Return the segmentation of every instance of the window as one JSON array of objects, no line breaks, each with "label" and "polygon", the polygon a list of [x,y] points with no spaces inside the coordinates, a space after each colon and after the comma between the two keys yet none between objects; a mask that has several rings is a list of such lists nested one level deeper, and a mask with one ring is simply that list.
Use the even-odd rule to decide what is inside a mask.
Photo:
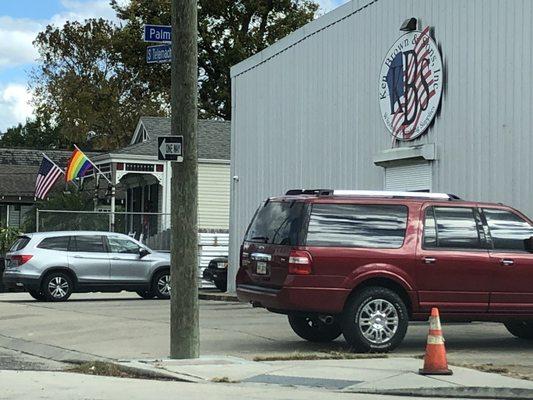
[{"label": "window", "polygon": [[300,243],[301,230],[303,221],[305,214],[304,209],[306,204],[294,201],[288,202],[271,202],[271,201],[260,207],[247,232],[246,237],[246,241],[284,245],[296,245]]},{"label": "window", "polygon": [[117,237],[108,237],[109,249],[111,253],[132,254],[137,254],[138,256],[141,247],[134,242],[130,240]]},{"label": "window", "polygon": [[307,246],[328,246],[374,248],[400,248],[404,241],[407,222],[407,207],[392,205],[366,205],[344,204],[315,204],[312,209],[307,236]]},{"label": "window", "polygon": [[472,208],[448,207],[430,207],[425,211],[424,234],[424,248],[439,248],[474,249],[483,248],[480,238],[475,218],[474,211]]},{"label": "window", "polygon": [[491,235],[494,249],[499,250],[526,251],[524,244],[524,240],[533,236],[533,229],[531,225],[519,216],[509,211],[497,209],[483,209]]},{"label": "window", "polygon": [[71,239],[67,236],[63,236],[61,237],[55,237],[47,238],[43,239],[37,247],[43,249],[56,250],[63,251],[67,251],[69,246],[69,239]]},{"label": "window", "polygon": [[102,236],[77,236],[73,237],[75,242],[74,251],[81,252],[106,252],[103,245]]},{"label": "window", "polygon": [[9,251],[10,252],[15,252],[24,249],[29,242],[30,242],[30,238],[26,236],[21,236],[19,237],[18,237],[11,247]]}]

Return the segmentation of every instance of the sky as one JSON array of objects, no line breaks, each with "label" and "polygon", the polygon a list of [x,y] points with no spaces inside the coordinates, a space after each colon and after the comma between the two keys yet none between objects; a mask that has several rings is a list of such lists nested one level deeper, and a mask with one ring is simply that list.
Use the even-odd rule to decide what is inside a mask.
[{"label": "sky", "polygon": [[[109,0],[0,0],[0,132],[4,132],[7,128],[26,121],[32,115],[31,94],[28,90],[28,77],[35,64],[38,54],[32,43],[38,33],[49,24],[61,26],[68,20],[82,21],[89,18],[100,17],[113,20],[115,16],[113,11],[109,5]],[[317,0],[320,4],[322,13],[330,11],[348,0]]]}]

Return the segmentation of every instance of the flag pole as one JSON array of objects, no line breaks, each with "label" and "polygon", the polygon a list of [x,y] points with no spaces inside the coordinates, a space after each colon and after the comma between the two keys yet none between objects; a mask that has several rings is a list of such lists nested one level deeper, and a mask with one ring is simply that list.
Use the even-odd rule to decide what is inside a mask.
[{"label": "flag pole", "polygon": [[[92,162],[89,157],[86,157],[87,159],[90,163],[100,175],[101,175],[107,180],[110,185],[114,186],[114,185],[108,177]],[[78,146],[74,144],[74,146],[76,149],[84,154],[78,147]]]}]

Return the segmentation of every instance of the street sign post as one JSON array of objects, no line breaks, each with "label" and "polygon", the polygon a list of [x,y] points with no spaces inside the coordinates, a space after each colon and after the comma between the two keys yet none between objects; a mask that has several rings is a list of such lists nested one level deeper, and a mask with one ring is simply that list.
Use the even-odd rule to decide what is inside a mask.
[{"label": "street sign post", "polygon": [[164,44],[162,45],[151,46],[147,47],[146,58],[147,63],[171,63],[171,44]]},{"label": "street sign post", "polygon": [[183,162],[183,136],[172,135],[174,136],[164,136],[158,137],[158,160],[172,161]]},{"label": "street sign post", "polygon": [[150,25],[146,24],[148,25],[144,25],[144,34],[143,38],[145,42],[171,43],[171,26],[163,25]]}]

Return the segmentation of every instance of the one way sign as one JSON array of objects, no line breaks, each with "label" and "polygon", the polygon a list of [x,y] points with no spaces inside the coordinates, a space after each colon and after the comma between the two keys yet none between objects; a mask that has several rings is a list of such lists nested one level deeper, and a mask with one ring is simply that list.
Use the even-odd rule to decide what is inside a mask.
[{"label": "one way sign", "polygon": [[183,161],[183,136],[175,136],[164,136],[158,137],[158,160],[174,161],[181,162]]}]

